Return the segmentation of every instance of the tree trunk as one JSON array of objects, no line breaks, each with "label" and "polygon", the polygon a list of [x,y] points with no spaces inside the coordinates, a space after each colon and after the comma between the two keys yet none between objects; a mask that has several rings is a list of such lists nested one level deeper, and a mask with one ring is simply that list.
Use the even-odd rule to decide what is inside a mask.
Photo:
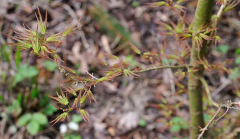
[{"label": "tree trunk", "polygon": [[[196,43],[192,40],[192,47],[190,61],[190,66],[199,69],[197,72],[193,72],[189,73],[188,80],[188,92],[190,104],[190,116],[191,120],[190,133],[190,138],[192,139],[196,139],[199,133],[200,133],[200,130],[197,126],[204,127],[203,111],[202,96],[202,84],[200,80],[202,78],[204,71],[203,65],[197,63],[196,61],[199,61],[199,57],[202,60],[206,53],[206,51],[209,46],[205,45],[208,43],[204,40],[201,47],[200,45],[200,52],[198,51],[198,47]],[[207,25],[210,23],[212,10],[214,4],[214,0],[198,0],[197,8],[195,14],[195,18],[193,22],[193,30],[197,32],[201,26],[202,27],[203,25]]]}]

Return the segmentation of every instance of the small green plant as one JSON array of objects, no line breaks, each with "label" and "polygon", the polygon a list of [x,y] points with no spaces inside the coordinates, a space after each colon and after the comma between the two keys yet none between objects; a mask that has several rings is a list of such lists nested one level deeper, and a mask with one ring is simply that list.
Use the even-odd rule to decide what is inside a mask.
[{"label": "small green plant", "polygon": [[55,71],[58,66],[57,65],[55,62],[49,60],[45,60],[47,61],[44,61],[44,66],[47,70],[51,72]]},{"label": "small green plant", "polygon": [[222,44],[214,48],[214,50],[219,52],[223,54],[227,54],[227,53],[230,48],[228,45],[224,45]]},{"label": "small green plant", "polygon": [[27,128],[28,133],[32,134],[30,135],[35,135],[40,131],[41,127],[41,126],[45,126],[48,125],[48,121],[46,115],[45,115],[41,113],[37,113],[29,114],[31,113],[27,113],[23,115],[18,119],[17,124],[18,126],[23,127],[21,126],[26,126]]},{"label": "small green plant", "polygon": [[28,65],[28,64],[25,64],[21,65],[18,69],[18,70],[15,76],[14,77],[13,83],[12,85],[14,86],[18,83],[24,80],[24,79],[31,78],[37,75],[38,75],[39,71],[35,68],[37,67],[31,66]]},{"label": "small green plant", "polygon": [[147,124],[146,120],[142,119],[140,119],[138,123],[139,126],[144,127],[147,125]]},{"label": "small green plant", "polygon": [[19,116],[20,115],[22,111],[22,107],[20,105],[19,101],[15,100],[13,100],[10,106],[7,107],[7,112],[15,117]]},{"label": "small green plant", "polygon": [[171,127],[170,131],[173,132],[178,132],[182,129],[186,129],[185,130],[189,128],[187,122],[183,119],[180,117],[173,117],[170,122]]},{"label": "small green plant", "polygon": [[[47,37],[47,11],[43,22],[39,9],[36,15],[38,22],[36,32],[25,27],[23,28],[26,32],[17,32],[18,37],[9,36],[18,43],[9,43],[8,45],[16,46],[18,50],[30,49],[33,54],[51,61],[55,63],[61,72],[65,75],[67,79],[59,83],[60,92],[56,92],[56,96],[50,96],[58,105],[52,105],[63,112],[56,119],[50,122],[54,124],[60,121],[65,120],[71,111],[76,110],[79,112],[83,120],[90,122],[88,114],[81,106],[88,99],[90,103],[93,101],[97,102],[91,90],[91,88],[99,83],[106,81],[110,81],[120,76],[132,77],[137,78],[139,73],[167,68],[175,69],[174,77],[174,82],[179,89],[177,93],[188,92],[189,98],[190,116],[191,120],[190,129],[190,138],[201,138],[213,120],[219,113],[222,108],[234,108],[239,106],[239,103],[231,102],[230,101],[226,104],[218,104],[214,105],[219,109],[206,126],[204,126],[202,92],[202,85],[207,85],[202,83],[204,71],[208,71],[221,70],[230,74],[230,70],[224,66],[232,61],[228,60],[212,64],[207,60],[210,50],[208,50],[212,44],[222,43],[221,39],[217,34],[217,26],[223,14],[236,6],[240,2],[236,0],[220,0],[216,3],[222,6],[217,14],[212,16],[212,11],[214,3],[214,0],[199,0],[198,3],[195,18],[191,24],[185,19],[186,12],[185,8],[180,4],[187,0],[179,0],[175,2],[168,0],[164,1],[147,4],[150,6],[155,7],[168,7],[174,11],[179,18],[178,23],[164,23],[160,21],[155,21],[163,28],[162,35],[169,35],[174,37],[179,47],[170,54],[165,54],[166,43],[163,44],[159,53],[150,51],[143,52],[136,47],[128,38],[129,34],[120,29],[116,29],[119,24],[109,24],[110,16],[102,16],[104,13],[100,9],[95,7],[90,10],[95,17],[99,18],[99,22],[111,27],[110,29],[116,31],[112,34],[116,36],[116,32],[120,34],[124,42],[131,47],[133,51],[144,59],[152,63],[156,61],[160,64],[160,66],[146,69],[141,69],[137,68],[127,61],[111,54],[104,54],[108,58],[118,60],[117,64],[109,65],[102,60],[98,60],[102,65],[108,67],[105,76],[98,78],[88,72],[88,78],[84,78],[77,74],[77,72],[63,65],[63,61],[57,53],[56,51],[66,36],[78,29],[77,24],[69,25],[64,31]],[[33,116],[28,115],[22,125],[28,124],[27,126],[36,129],[33,131],[28,132],[35,135],[38,131],[40,126],[44,123],[38,123],[32,119]],[[173,132],[188,128],[188,126],[184,120],[178,117],[172,119],[173,124],[172,129]],[[224,54],[228,51],[229,47],[221,44],[216,50]],[[179,82],[186,77],[188,78],[188,89],[182,84]],[[175,61],[179,65],[173,66],[169,65],[169,61]],[[70,94],[75,99],[71,104],[69,98]],[[81,87],[73,87],[73,84],[77,85],[81,84]],[[54,44],[56,48],[49,47]],[[55,69],[52,66],[49,70]],[[143,120],[140,125],[144,125]],[[165,115],[169,115],[172,113],[170,112]]]}]

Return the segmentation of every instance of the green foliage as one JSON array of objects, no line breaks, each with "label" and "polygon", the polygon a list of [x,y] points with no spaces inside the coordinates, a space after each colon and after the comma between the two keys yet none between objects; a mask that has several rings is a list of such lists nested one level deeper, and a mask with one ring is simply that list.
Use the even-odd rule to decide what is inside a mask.
[{"label": "green foliage", "polygon": [[7,112],[11,114],[15,117],[17,117],[19,114],[20,116],[20,114],[22,111],[22,109],[18,101],[17,100],[13,100],[10,106],[7,107]]},{"label": "green foliage", "polygon": [[224,45],[222,44],[214,48],[214,50],[219,52],[223,54],[227,54],[227,53],[230,48],[228,45]]},{"label": "green foliage", "polygon": [[188,129],[189,128],[187,122],[183,119],[180,117],[173,117],[170,122],[172,126],[170,130],[172,132],[178,132],[182,129]]},{"label": "green foliage", "polygon": [[53,113],[57,111],[57,108],[53,106],[50,104],[48,104],[44,110],[43,113],[47,115],[53,115]]},{"label": "green foliage", "polygon": [[48,124],[48,122],[47,118],[44,114],[40,113],[34,113],[32,119],[33,120],[37,121],[40,125],[44,125]]},{"label": "green foliage", "polygon": [[1,50],[0,48],[1,52],[0,50],[0,56],[3,57],[6,62],[10,62],[10,57],[9,59],[10,54],[9,53],[6,45],[3,45],[2,48],[0,46]]},{"label": "green foliage", "polygon": [[235,51],[234,55],[235,53],[235,57],[236,56],[240,54],[240,48],[237,48]]},{"label": "green foliage", "polygon": [[17,68],[19,68],[21,60],[21,51],[16,51],[15,56],[15,61]]},{"label": "green foliage", "polygon": [[55,71],[58,66],[55,62],[49,60],[45,60],[47,61],[44,61],[44,66],[47,70],[51,72]]},{"label": "green foliage", "polygon": [[33,88],[31,91],[31,98],[33,99],[37,97],[40,92],[40,90],[36,87],[37,88]]},{"label": "green foliage", "polygon": [[65,135],[63,139],[82,139],[80,135],[76,135],[75,134],[71,135]]},{"label": "green foliage", "polygon": [[140,119],[138,123],[139,126],[144,127],[147,125],[147,124],[146,120],[142,119]]},{"label": "green foliage", "polygon": [[35,135],[39,132],[40,126],[37,121],[33,120],[32,120],[28,123],[27,128],[28,133],[32,134],[30,135]]},{"label": "green foliage", "polygon": [[0,93],[0,103],[4,103],[4,99],[2,95]]},{"label": "green foliage", "polygon": [[238,56],[235,60],[235,64],[238,65],[240,65],[240,56]]},{"label": "green foliage", "polygon": [[132,7],[136,8],[139,4],[139,2],[137,1],[133,1],[132,3]]},{"label": "green foliage", "polygon": [[15,76],[14,77],[13,86],[14,86],[19,82],[20,82],[25,79],[33,77],[37,75],[38,75],[39,71],[35,68],[37,67],[31,66],[28,65],[28,64],[24,64],[19,67],[17,72]]},{"label": "green foliage", "polygon": [[136,67],[138,64],[139,63],[135,60],[133,55],[129,55],[125,57],[127,58],[125,60],[131,64],[132,66]]},{"label": "green foliage", "polygon": [[76,123],[78,123],[82,121],[83,120],[81,116],[77,114],[73,114],[75,115],[72,115],[72,121]]},{"label": "green foliage", "polygon": [[[87,112],[81,108],[82,103],[85,103],[87,99],[96,101],[90,88],[103,81],[110,81],[117,77],[124,75],[127,76],[138,77],[139,69],[135,68],[137,62],[134,60],[132,55],[128,57],[129,62],[122,60],[115,55],[105,54],[106,57],[118,60],[118,63],[111,65],[101,61],[102,64],[108,68],[106,75],[100,78],[96,78],[92,74],[88,73],[90,78],[83,78],[75,71],[67,67],[63,66],[63,62],[59,55],[57,55],[56,50],[64,38],[78,28],[77,24],[68,26],[63,32],[55,34],[46,38],[45,36],[47,24],[47,11],[45,17],[45,21],[44,23],[38,8],[38,16],[36,16],[38,23],[37,30],[35,31],[24,28],[25,33],[19,33],[19,37],[10,37],[18,43],[8,44],[11,45],[16,46],[23,50],[25,49],[29,49],[36,55],[48,59],[43,63],[46,69],[52,72],[58,67],[60,71],[68,78],[59,84],[59,91],[57,92],[55,97],[48,96],[53,99],[61,106],[47,105],[44,114],[39,113],[35,113],[30,117],[26,116],[19,121],[21,125],[27,125],[27,131],[34,136],[41,129],[40,127],[47,124],[47,117],[43,114],[52,115],[57,109],[62,111],[62,114],[60,115],[54,120],[50,122],[54,124],[67,118],[69,112],[77,109],[81,116],[73,115],[72,120],[77,123],[83,120],[90,122]],[[193,47],[191,47],[187,44],[182,45],[179,43],[182,50],[173,50],[174,54],[164,54],[165,46],[164,44],[159,53],[155,52],[146,52],[142,53],[133,43],[130,33],[124,29],[117,20],[99,7],[94,6],[90,9],[90,13],[99,24],[101,29],[113,39],[120,37],[119,45],[124,46],[130,46],[134,52],[152,63],[154,63],[158,59],[161,66],[170,65],[169,60],[176,61],[176,63],[191,71],[193,79],[197,70],[199,73],[203,73],[205,68],[207,70],[218,69],[224,64],[210,65],[206,58],[200,53],[202,48],[204,50],[204,42],[214,40],[215,38],[215,42],[221,42],[221,38],[218,36],[211,36],[212,33],[215,33],[216,27],[204,26],[202,23],[208,22],[208,18],[211,14],[203,14],[211,11],[211,7],[205,9],[210,9],[200,13],[199,16],[207,16],[203,18],[198,18],[199,22],[195,22],[197,26],[189,25],[185,20],[185,8],[178,4],[183,2],[186,0],[178,0],[176,3],[171,0],[167,0],[166,2],[162,1],[151,4],[149,5],[154,7],[166,6],[170,7],[181,18],[176,25],[173,21],[169,24],[160,22],[158,24],[166,30],[162,34],[167,35],[171,35],[179,42],[189,39],[193,40]],[[38,72],[36,68],[28,65],[19,66],[18,72],[14,79],[14,85],[23,80],[24,79],[36,76]],[[171,126],[171,132],[178,132],[182,129],[189,129],[188,125],[186,121],[179,117],[175,117],[170,120]],[[200,103],[202,98],[200,97],[202,92],[198,92],[200,86],[197,81],[196,88],[189,91],[189,98],[191,103],[196,99]],[[176,86],[179,87],[181,92],[185,92],[185,86],[177,81],[186,77],[187,72],[178,71],[173,75],[178,77],[176,82]],[[228,51],[230,46],[224,45],[220,45],[214,49],[225,55]],[[191,118],[198,126],[203,123],[201,118],[191,114]],[[190,104],[190,106],[194,111],[201,112],[202,106]],[[148,123],[143,119],[139,119],[139,126],[144,127]],[[40,90],[32,90],[31,95],[34,99],[38,94]],[[68,85],[73,84],[78,85],[79,82],[85,86],[79,88]],[[56,44],[56,49],[50,49],[47,44]],[[80,136],[70,135],[65,138],[81,138]],[[74,103],[69,102],[69,95],[74,98]],[[41,101],[41,105],[43,108],[48,100]],[[166,112],[166,116],[170,116],[174,112],[172,111]],[[138,2],[134,1],[132,6],[136,8]],[[189,64],[190,51],[192,56]],[[198,65],[203,65],[204,69],[200,68]],[[41,33],[38,33],[38,25],[39,27]],[[207,2],[207,6],[212,4]],[[163,106],[166,111],[167,107]],[[72,103],[72,107],[68,105]],[[25,120],[29,118],[31,120]],[[196,82],[194,81],[189,84]],[[147,69],[146,71],[151,71]],[[162,102],[165,103],[166,100]]]},{"label": "green foliage", "polygon": [[25,125],[31,120],[32,116],[30,113],[27,113],[23,115],[18,119],[17,124],[19,126],[24,126]]},{"label": "green foliage", "polygon": [[4,71],[2,71],[1,75],[0,75],[2,79],[3,83],[4,84],[5,84],[7,80],[5,79],[7,79],[6,76],[6,72]]},{"label": "green foliage", "polygon": [[40,107],[42,108],[48,105],[50,105],[49,102],[50,104],[50,99],[47,94],[48,94],[50,93],[45,93],[43,97],[42,98],[41,100],[40,98]]},{"label": "green foliage", "polygon": [[67,118],[68,112],[65,112],[60,115],[54,120],[49,123],[53,123],[53,125],[59,121],[61,121],[65,120],[66,116]]},{"label": "green foliage", "polygon": [[59,97],[55,97],[49,96],[49,97],[55,100],[59,103],[63,105],[67,105],[69,103],[68,98],[62,93],[60,96],[57,92],[57,96]]},{"label": "green foliage", "polygon": [[40,130],[42,125],[43,126],[48,124],[48,121],[46,115],[45,115],[41,113],[37,112],[38,113],[32,113],[34,114],[27,113],[23,115],[19,118],[17,122],[18,126],[23,126],[27,125],[27,129],[28,133],[32,134],[30,135],[36,135]]},{"label": "green foliage", "polygon": [[232,79],[236,79],[240,77],[240,69],[238,67],[234,67],[232,70],[232,74],[229,76],[231,80]]},{"label": "green foliage", "polygon": [[204,114],[204,119],[207,123],[212,117],[212,116],[208,114]]},{"label": "green foliage", "polygon": [[20,105],[22,103],[22,99],[23,99],[22,93],[18,93],[17,100]]}]

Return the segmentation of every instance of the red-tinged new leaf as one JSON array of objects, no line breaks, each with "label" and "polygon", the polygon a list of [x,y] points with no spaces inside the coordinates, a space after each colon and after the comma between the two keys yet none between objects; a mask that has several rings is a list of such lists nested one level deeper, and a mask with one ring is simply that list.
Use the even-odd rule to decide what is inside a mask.
[{"label": "red-tinged new leaf", "polygon": [[153,58],[154,57],[149,57],[149,59],[152,65],[154,63]]},{"label": "red-tinged new leaf", "polygon": [[218,36],[215,36],[215,45],[216,47],[217,43],[223,43],[222,39]]},{"label": "red-tinged new leaf", "polygon": [[184,9],[186,8],[180,5],[175,5],[173,6],[183,12],[185,12]]},{"label": "red-tinged new leaf", "polygon": [[80,88],[76,88],[73,90],[77,92],[83,90],[85,89],[82,87],[78,87]]},{"label": "red-tinged new leaf", "polygon": [[178,4],[181,3],[188,1],[189,0],[178,0],[177,2]]},{"label": "red-tinged new leaf", "polygon": [[212,40],[212,38],[202,33],[199,34],[200,36],[201,37],[205,40]]},{"label": "red-tinged new leaf", "polygon": [[90,123],[90,121],[88,115],[85,111],[84,109],[79,109],[77,110],[81,113],[80,114],[84,120],[86,122]]},{"label": "red-tinged new leaf", "polygon": [[173,35],[173,33],[171,32],[161,32],[158,34],[163,35]]},{"label": "red-tinged new leaf", "polygon": [[54,54],[54,60],[58,66],[59,64],[60,66],[60,62],[65,62],[56,54]]},{"label": "red-tinged new leaf", "polygon": [[166,45],[166,41],[165,39],[161,49],[161,53],[162,55],[165,51]]},{"label": "red-tinged new leaf", "polygon": [[224,12],[226,12],[232,9],[240,3],[240,1],[238,0],[233,0],[229,3],[231,4],[229,4],[225,7]]},{"label": "red-tinged new leaf", "polygon": [[80,104],[84,103],[86,101],[87,97],[88,96],[86,92],[82,95],[84,96],[81,96],[80,100]]},{"label": "red-tinged new leaf", "polygon": [[130,44],[131,49],[132,48],[134,52],[140,55],[141,53],[141,52],[136,46],[131,43]]},{"label": "red-tinged new leaf", "polygon": [[181,40],[187,40],[185,39],[189,38],[193,36],[190,34],[189,34],[182,33],[178,34]]},{"label": "red-tinged new leaf", "polygon": [[169,59],[179,60],[178,59],[180,58],[178,56],[174,55],[166,55],[165,57]]},{"label": "red-tinged new leaf", "polygon": [[48,96],[53,99],[57,101],[59,103],[63,105],[67,105],[69,102],[65,95],[63,93],[60,95],[56,92],[58,97],[49,96],[48,94]]},{"label": "red-tinged new leaf", "polygon": [[98,61],[101,65],[105,66],[109,66],[108,65],[107,63],[103,61],[98,59]]},{"label": "red-tinged new leaf", "polygon": [[88,89],[87,94],[89,98],[91,104],[91,99],[93,99],[96,104],[97,102],[92,92],[92,91],[89,90]]},{"label": "red-tinged new leaf", "polygon": [[176,94],[177,95],[181,94],[185,91],[181,89],[177,91]]},{"label": "red-tinged new leaf", "polygon": [[64,110],[62,108],[53,104],[50,104],[59,110]]},{"label": "red-tinged new leaf", "polygon": [[79,100],[79,98],[75,98],[74,103],[73,101],[72,107],[77,107]]},{"label": "red-tinged new leaf", "polygon": [[163,97],[160,98],[163,103],[166,104],[167,104],[167,100]]},{"label": "red-tinged new leaf", "polygon": [[190,49],[187,48],[183,50],[181,54],[182,59],[183,58],[189,56],[190,52]]},{"label": "red-tinged new leaf", "polygon": [[65,70],[74,74],[77,74],[75,73],[77,72],[72,69],[61,65],[61,69],[62,68]]},{"label": "red-tinged new leaf", "polygon": [[231,70],[226,68],[227,67],[222,67],[223,70],[229,74],[232,74],[232,71]]},{"label": "red-tinged new leaf", "polygon": [[39,19],[36,13],[35,12],[36,19],[37,17],[38,24],[40,28],[41,33],[44,34],[46,33],[47,23],[47,10],[45,13],[45,21],[43,22],[41,14],[39,8],[37,8],[38,13],[39,17]]},{"label": "red-tinged new leaf", "polygon": [[125,76],[130,77],[128,76],[133,76],[135,78],[139,76],[139,75],[127,69],[126,70],[125,68],[123,72]]},{"label": "red-tinged new leaf", "polygon": [[165,6],[169,5],[165,2],[163,1],[159,2],[151,3],[147,3],[147,6],[154,7],[158,7]]},{"label": "red-tinged new leaf", "polygon": [[191,73],[199,71],[198,69],[190,68],[188,71],[188,73]]},{"label": "red-tinged new leaf", "polygon": [[80,18],[77,23],[74,25],[69,25],[66,30],[62,33],[62,37],[63,35],[64,37],[68,35],[73,32],[81,26],[78,27],[77,25],[80,21]]},{"label": "red-tinged new leaf", "polygon": [[156,23],[162,26],[166,29],[170,31],[172,31],[173,30],[171,26],[167,24],[160,21],[156,21]]},{"label": "red-tinged new leaf", "polygon": [[[49,123],[52,123],[54,124],[52,126],[58,122],[59,121],[64,121],[66,118],[68,114],[68,112],[65,112],[60,115],[54,120]],[[53,123],[53,122],[54,122],[55,123]]]},{"label": "red-tinged new leaf", "polygon": [[175,82],[176,86],[181,87],[179,88],[184,89],[186,87],[184,85],[178,82]]},{"label": "red-tinged new leaf", "polygon": [[63,87],[64,90],[69,93],[75,96],[76,96],[76,94],[75,90],[69,87],[67,88],[68,87]]},{"label": "red-tinged new leaf", "polygon": [[51,36],[46,39],[47,42],[58,42],[59,44],[61,37],[62,39],[61,33],[56,33],[58,34],[55,34]]},{"label": "red-tinged new leaf", "polygon": [[119,58],[117,56],[105,53],[103,54],[109,58],[118,60]]}]

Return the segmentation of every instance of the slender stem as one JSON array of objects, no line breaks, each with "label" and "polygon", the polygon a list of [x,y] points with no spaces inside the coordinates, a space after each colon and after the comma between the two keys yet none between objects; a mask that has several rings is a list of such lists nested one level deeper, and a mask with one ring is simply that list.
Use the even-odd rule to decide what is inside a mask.
[{"label": "slender stem", "polygon": [[[215,122],[216,122],[220,119],[226,115],[230,108],[231,109],[238,109],[239,111],[239,108],[238,108],[240,104],[240,102],[233,102],[229,101],[225,104],[216,104],[218,105],[218,109],[215,113],[213,117],[209,120],[205,127],[200,130],[201,132],[198,137],[197,139],[201,139],[208,128],[213,121],[215,119],[216,119]],[[227,108],[227,110],[223,113],[225,114],[222,114],[217,120],[216,117],[220,112],[222,108]]]},{"label": "slender stem", "polygon": [[[202,84],[200,80],[201,79],[204,72],[204,70],[203,65],[198,64],[196,61],[202,60],[205,55],[207,51],[207,42],[205,41],[204,40],[201,47],[199,52],[197,44],[192,41],[192,47],[190,61],[190,66],[195,67],[200,70],[196,71],[198,72],[193,72],[189,73],[188,80],[188,91],[190,106],[190,117],[191,121],[190,130],[190,138],[192,139],[196,139],[198,135],[200,132],[197,126],[204,127],[203,111],[202,98]],[[193,22],[193,29],[196,33],[200,28],[204,26],[209,25],[211,18],[212,10],[214,2],[214,0],[198,0],[197,8],[195,14],[195,18]]]},{"label": "slender stem", "polygon": [[[220,21],[221,20],[225,9],[229,3],[230,0],[224,0],[224,1],[219,10],[217,14],[217,17],[213,25],[213,28],[217,28],[218,25]],[[216,35],[217,30],[213,31],[212,31],[209,36],[212,37]],[[211,45],[213,41],[212,40],[208,40],[210,41],[207,41],[207,46],[210,46]],[[209,50],[206,54],[206,56],[209,55],[210,51]]]},{"label": "slender stem", "polygon": [[220,112],[222,107],[219,107],[217,111],[207,124],[204,128],[201,129],[201,133],[199,135],[197,139],[201,139],[203,136],[205,132],[209,126]]},{"label": "slender stem", "polygon": [[[189,74],[189,78],[188,89],[190,103],[191,125],[193,129],[190,130],[190,137],[195,139],[199,132],[197,128],[195,128],[197,125],[203,127],[204,122],[203,120],[202,99],[202,84],[203,84],[205,88],[210,100],[213,104],[215,106],[219,107],[218,110],[212,118],[208,123],[202,130],[201,134],[197,138],[200,139],[203,135],[212,121],[218,114],[220,111],[222,107],[227,107],[227,111],[225,112],[223,116],[226,114],[230,106],[222,105],[220,105],[214,102],[211,98],[210,92],[208,88],[206,83],[202,78],[202,76],[204,72],[202,65],[197,65],[199,66],[197,67],[201,69],[198,73]],[[213,5],[213,0],[199,0],[197,10],[195,14],[195,19],[193,27],[193,28],[196,32],[198,28],[204,24],[208,24],[210,19],[211,14]],[[193,46],[191,54],[191,60],[190,65],[193,66],[196,60],[201,59],[208,56],[211,49],[212,40],[203,42],[203,46],[199,52],[195,43]],[[224,1],[219,10],[217,14],[217,18],[215,22],[212,27],[216,28],[221,19],[225,9],[227,6],[229,2],[229,0],[224,0]],[[217,30],[213,31],[208,35],[211,37],[215,36],[217,31],[215,31]],[[201,13],[203,9],[207,12],[205,12]],[[199,56],[198,54],[200,54],[200,58]],[[197,113],[197,115],[194,114]]]},{"label": "slender stem", "polygon": [[178,66],[162,66],[156,67],[145,69],[138,71],[133,72],[136,73],[141,73],[150,71],[164,69],[169,68],[174,69],[183,68],[187,68],[187,66],[185,65],[182,65]]},{"label": "slender stem", "polygon": [[209,100],[215,107],[219,107],[219,105],[212,99],[208,85],[205,79],[203,78],[201,78],[201,81],[205,89]]}]

